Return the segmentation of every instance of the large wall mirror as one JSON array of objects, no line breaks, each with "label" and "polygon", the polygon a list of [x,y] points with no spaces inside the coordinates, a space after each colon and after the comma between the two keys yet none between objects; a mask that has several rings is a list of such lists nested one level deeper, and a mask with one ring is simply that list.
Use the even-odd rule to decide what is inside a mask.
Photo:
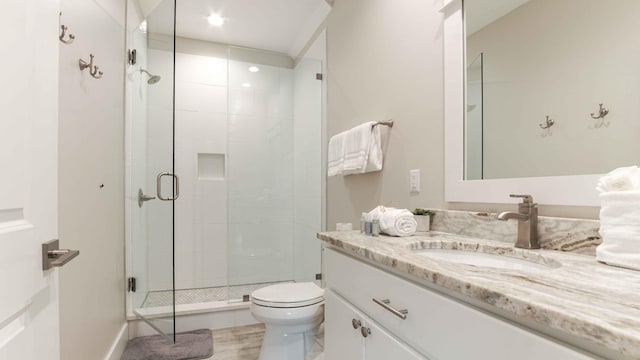
[{"label": "large wall mirror", "polygon": [[596,0],[445,0],[445,69],[446,167],[447,201],[476,202],[509,202],[507,194],[516,192],[533,194],[535,200],[544,204],[597,206],[599,202],[594,188],[599,175],[618,167],[636,164],[640,146],[634,135],[640,134],[640,103],[636,100],[640,95],[640,44],[634,39],[640,27],[635,17],[640,11],[640,0],[619,0],[605,3]]}]

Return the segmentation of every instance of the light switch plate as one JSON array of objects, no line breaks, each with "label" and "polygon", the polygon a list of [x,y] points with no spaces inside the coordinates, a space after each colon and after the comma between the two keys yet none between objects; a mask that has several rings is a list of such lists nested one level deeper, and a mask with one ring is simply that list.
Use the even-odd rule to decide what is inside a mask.
[{"label": "light switch plate", "polygon": [[420,169],[412,169],[409,171],[410,189],[409,187],[410,192],[416,192],[414,193],[420,192]]}]

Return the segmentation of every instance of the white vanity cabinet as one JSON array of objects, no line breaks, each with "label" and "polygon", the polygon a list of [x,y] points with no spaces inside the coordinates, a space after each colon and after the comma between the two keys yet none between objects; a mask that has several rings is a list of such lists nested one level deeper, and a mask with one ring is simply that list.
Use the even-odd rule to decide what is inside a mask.
[{"label": "white vanity cabinet", "polygon": [[329,289],[325,294],[325,330],[325,356],[325,360],[390,360],[427,360],[419,355],[413,350],[390,335],[371,319],[359,311],[344,299]]},{"label": "white vanity cabinet", "polygon": [[[484,312],[425,287],[421,286],[357,259],[327,247],[323,256],[323,273],[326,281],[327,299],[325,310],[325,360],[378,359],[402,360],[422,358],[409,349],[414,349],[425,358],[443,360],[451,359],[532,360],[536,359],[555,360],[580,360],[597,358]],[[365,338],[350,324],[355,317],[372,329],[372,336]],[[383,333],[387,344],[374,343],[374,328]],[[401,353],[385,354],[388,348],[407,350],[406,354]],[[401,318],[406,309],[406,319]],[[379,304],[383,299],[388,303]],[[383,357],[373,357],[383,353]],[[377,304],[373,298],[380,300]]]}]

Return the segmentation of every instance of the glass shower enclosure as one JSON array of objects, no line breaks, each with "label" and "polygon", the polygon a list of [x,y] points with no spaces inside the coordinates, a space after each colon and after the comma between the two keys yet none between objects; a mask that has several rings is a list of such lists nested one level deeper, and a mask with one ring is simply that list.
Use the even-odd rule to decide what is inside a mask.
[{"label": "glass shower enclosure", "polygon": [[320,60],[307,58],[294,60],[289,55],[180,37],[173,28],[175,14],[180,14],[180,2],[165,0],[146,15],[146,21],[133,31],[130,41],[137,54],[136,64],[128,66],[129,116],[129,245],[128,277],[135,278],[136,288],[129,298],[130,312],[169,337],[186,327],[176,323],[176,315],[247,307],[251,292],[266,285],[283,282],[315,281],[320,269],[321,246],[315,235],[322,227],[322,85],[317,76],[322,67]]},{"label": "glass shower enclosure", "polygon": [[[127,71],[128,116],[130,120],[128,126],[129,185],[128,228],[130,249],[128,263],[130,302],[131,311],[146,322],[158,332],[172,339],[175,332],[175,280],[173,268],[174,214],[175,201],[179,196],[179,182],[175,175],[174,142],[174,68],[172,58],[175,34],[173,23],[175,11],[175,0],[165,0],[135,26],[130,26],[129,41],[131,46]],[[148,294],[157,288],[164,291],[155,298],[149,299]],[[159,54],[153,47],[162,47],[168,51]]]},{"label": "glass shower enclosure", "polygon": [[228,247],[227,251],[229,300],[240,300],[257,288],[278,282],[303,281],[314,281],[316,273],[320,272],[320,244],[314,234],[320,230],[321,212],[321,117],[321,82],[316,79],[316,73],[321,73],[321,64],[318,60],[304,59],[294,66],[290,57],[282,55],[231,46],[229,50],[228,180]]},{"label": "glass shower enclosure", "polygon": [[465,165],[464,178],[467,180],[479,180],[484,178],[483,170],[484,150],[483,139],[484,133],[483,92],[484,88],[483,69],[483,53],[479,53],[468,65],[466,69],[466,99],[465,103],[466,107],[465,115]]}]

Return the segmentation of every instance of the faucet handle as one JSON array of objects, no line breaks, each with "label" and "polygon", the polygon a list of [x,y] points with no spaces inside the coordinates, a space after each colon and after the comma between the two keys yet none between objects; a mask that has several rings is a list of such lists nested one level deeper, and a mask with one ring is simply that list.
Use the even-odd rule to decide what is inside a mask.
[{"label": "faucet handle", "polygon": [[510,194],[510,197],[515,198],[521,198],[523,199],[522,203],[529,204],[533,203],[533,198],[531,195],[525,194],[524,195]]}]

